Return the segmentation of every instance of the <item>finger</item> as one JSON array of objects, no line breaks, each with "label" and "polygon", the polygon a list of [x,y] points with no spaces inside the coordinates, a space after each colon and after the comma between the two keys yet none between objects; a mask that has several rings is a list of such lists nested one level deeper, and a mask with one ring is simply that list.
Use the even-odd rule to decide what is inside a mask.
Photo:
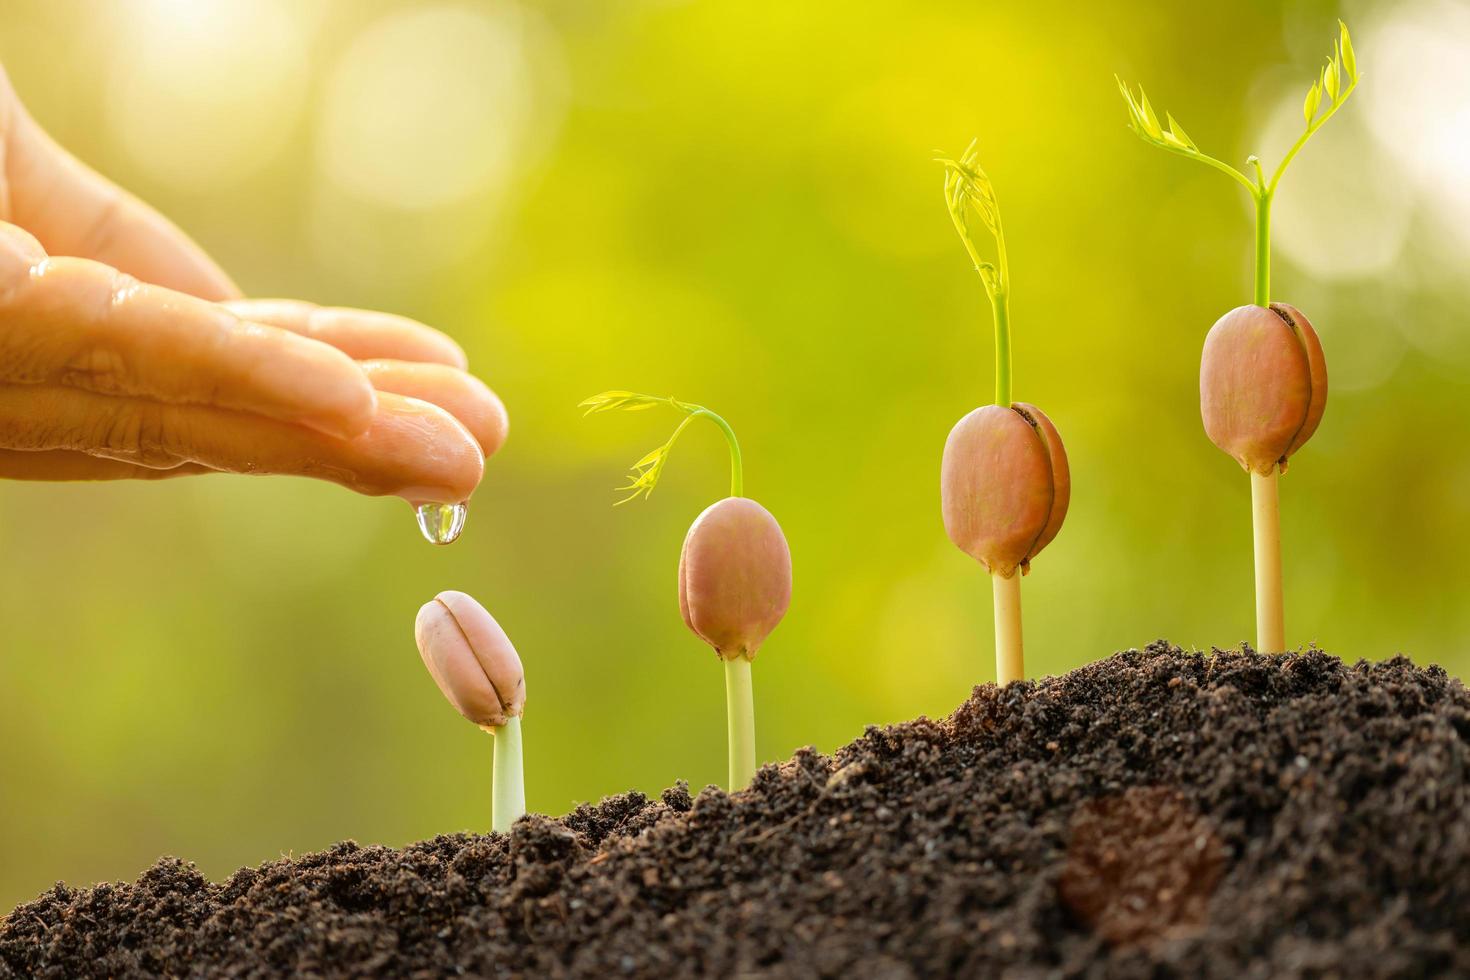
[{"label": "finger", "polygon": [[131,463],[92,456],[81,452],[65,450],[20,451],[0,449],[0,479],[58,482],[73,481],[106,481],[126,479],[154,480],[212,472],[209,468],[198,464],[186,463],[164,468],[147,467]]},{"label": "finger", "polygon": [[0,208],[0,217],[31,230],[51,254],[83,257],[101,261],[140,279],[205,299],[218,300],[238,296],[240,292],[226,274],[188,236],[157,212],[87,167],[54,142],[27,113],[0,69],[0,136],[4,143],[3,171],[9,203],[8,214]]},{"label": "finger", "polygon": [[344,437],[364,432],[373,414],[374,393],[358,366],[341,351],[282,330],[243,321],[220,306],[173,291],[141,283],[99,263],[74,258],[38,258],[31,239],[13,226],[0,225],[0,351],[0,382],[68,385],[104,394],[139,396],[173,403],[213,405],[313,427]]},{"label": "finger", "polygon": [[391,360],[360,361],[359,366],[376,390],[416,398],[439,406],[459,420],[474,436],[487,458],[497,452],[504,443],[508,430],[508,418],[502,401],[481,381],[468,373],[444,365]]},{"label": "finger", "polygon": [[446,334],[408,318],[386,313],[346,308],[320,307],[304,301],[276,299],[245,299],[224,304],[242,318],[291,331],[334,346],[358,360],[383,358],[443,364],[465,370],[468,361],[463,349]]},{"label": "finger", "polygon": [[164,404],[132,398],[117,398],[67,387],[2,385],[0,389],[0,448],[26,450],[71,450],[146,467],[165,468],[188,462],[226,472],[307,476],[330,481],[367,495],[398,495],[414,503],[452,503],[468,499],[483,476],[483,455],[472,435],[446,411],[426,402],[384,392],[367,433],[352,439],[338,439],[316,431],[258,416],[208,407]]}]

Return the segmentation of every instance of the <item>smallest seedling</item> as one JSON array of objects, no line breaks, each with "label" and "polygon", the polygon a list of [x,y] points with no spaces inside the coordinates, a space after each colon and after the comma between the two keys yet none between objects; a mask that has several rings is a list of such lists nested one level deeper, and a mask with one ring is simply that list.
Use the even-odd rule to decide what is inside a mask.
[{"label": "smallest seedling", "polygon": [[507,833],[514,821],[526,812],[523,771],[521,721],[525,703],[525,682],[520,658],[501,626],[477,601],[462,592],[445,591],[420,609],[415,623],[415,636],[424,664],[447,700],[467,719],[494,736],[492,829]]}]

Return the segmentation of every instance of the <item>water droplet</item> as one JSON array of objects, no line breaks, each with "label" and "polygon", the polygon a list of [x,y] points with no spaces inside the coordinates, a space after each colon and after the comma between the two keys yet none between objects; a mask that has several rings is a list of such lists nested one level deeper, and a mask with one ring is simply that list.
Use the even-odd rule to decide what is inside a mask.
[{"label": "water droplet", "polygon": [[467,512],[467,502],[453,504],[439,504],[435,503],[419,505],[415,512],[418,525],[425,539],[434,544],[445,545],[453,542],[460,536],[465,524]]}]

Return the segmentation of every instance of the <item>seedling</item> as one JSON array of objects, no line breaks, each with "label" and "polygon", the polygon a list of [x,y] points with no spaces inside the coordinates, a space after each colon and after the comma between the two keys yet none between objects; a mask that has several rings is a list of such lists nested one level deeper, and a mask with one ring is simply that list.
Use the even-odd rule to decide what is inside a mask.
[{"label": "seedling", "polygon": [[415,636],[424,664],[447,700],[466,718],[494,737],[492,829],[507,833],[515,821],[526,812],[523,771],[521,721],[526,697],[523,668],[513,645],[495,619],[474,599],[461,592],[445,591],[421,608],[415,622]]},{"label": "seedling", "polygon": [[588,415],[613,411],[636,411],[667,405],[684,416],[668,441],[633,464],[623,503],[651,495],[675,442],[696,419],[707,419],[720,429],[729,447],[731,471],[730,496],[711,505],[697,517],[686,536],[681,553],[678,572],[678,605],[687,628],[712,647],[725,665],[729,761],[729,787],[732,792],[748,785],[756,769],[751,664],[764,640],[780,622],[789,607],[791,592],[791,561],[787,542],[777,521],[762,505],[744,495],[741,451],[732,428],[722,417],[699,405],[626,391],[607,391],[581,402]]},{"label": "seedling", "polygon": [[[1020,583],[1033,558],[1057,536],[1070,501],[1070,474],[1063,442],[1049,418],[1033,405],[1012,401],[1012,369],[1009,313],[1010,279],[1003,227],[992,183],[979,165],[974,141],[959,160],[939,158],[945,169],[945,196],[952,221],[980,277],[992,308],[996,353],[996,393],[994,403],[971,411],[952,428],[943,451],[941,485],[943,518],[947,534],[958,547],[978,560],[991,576],[993,590],[998,684],[1024,678]],[[976,218],[994,240],[997,259],[995,264],[981,257],[974,225]]]},{"label": "seedling", "polygon": [[1258,649],[1263,652],[1285,651],[1278,479],[1293,454],[1313,435],[1322,417],[1328,388],[1325,360],[1318,336],[1308,319],[1295,307],[1270,300],[1270,207],[1286,169],[1313,134],[1345,104],[1360,79],[1348,27],[1342,21],[1333,52],[1309,89],[1302,109],[1306,127],[1268,179],[1256,155],[1247,159],[1252,176],[1203,153],[1169,112],[1164,115],[1169,127],[1164,129],[1141,86],[1136,96],[1125,82],[1117,80],[1130,114],[1130,128],[1147,143],[1212,167],[1242,184],[1253,197],[1256,216],[1254,302],[1228,312],[1213,325],[1205,341],[1201,366],[1201,414],[1208,437],[1247,470],[1251,479]]}]

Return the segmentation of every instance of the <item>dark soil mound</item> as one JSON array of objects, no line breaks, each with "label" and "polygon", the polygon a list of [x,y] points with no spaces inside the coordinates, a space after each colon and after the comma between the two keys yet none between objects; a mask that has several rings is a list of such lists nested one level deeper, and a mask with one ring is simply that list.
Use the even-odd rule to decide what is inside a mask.
[{"label": "dark soil mound", "polygon": [[1040,682],[981,688],[948,720],[870,729],[831,758],[810,751],[762,770],[748,793],[666,791],[659,803],[631,793],[553,820],[530,816],[508,836],[450,835],[399,850],[343,844],[325,853],[243,870],[216,886],[179,861],[160,862],[137,882],[78,891],[59,886],[0,921],[0,977],[353,975],[890,977],[973,976],[1470,976],[1470,697],[1462,683],[1404,660],[1348,666],[1322,653],[1266,657],[1244,652],[1189,654],[1160,644]]}]

